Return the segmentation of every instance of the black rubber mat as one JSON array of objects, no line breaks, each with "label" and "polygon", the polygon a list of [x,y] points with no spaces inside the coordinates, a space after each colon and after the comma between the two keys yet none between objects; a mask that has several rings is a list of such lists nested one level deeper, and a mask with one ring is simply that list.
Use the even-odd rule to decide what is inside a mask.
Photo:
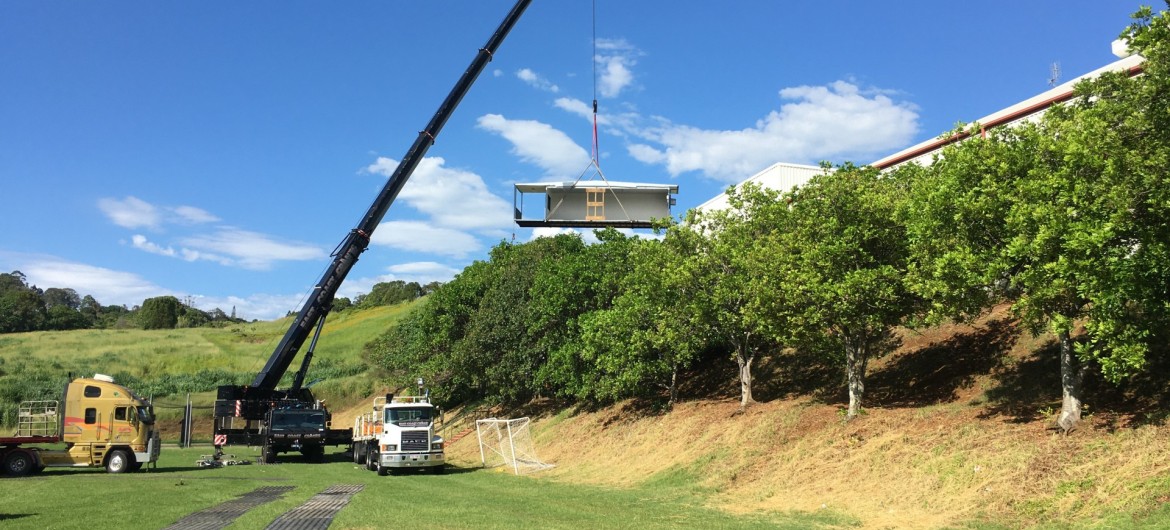
[{"label": "black rubber mat", "polygon": [[272,530],[324,530],[328,528],[336,514],[347,505],[351,497],[362,490],[365,486],[358,484],[342,484],[331,486],[308,500],[303,504],[285,513],[266,528]]},{"label": "black rubber mat", "polygon": [[287,492],[293,490],[295,486],[263,486],[242,495],[236,498],[186,516],[163,530],[217,530],[227,526],[240,516],[252,508],[275,500]]}]

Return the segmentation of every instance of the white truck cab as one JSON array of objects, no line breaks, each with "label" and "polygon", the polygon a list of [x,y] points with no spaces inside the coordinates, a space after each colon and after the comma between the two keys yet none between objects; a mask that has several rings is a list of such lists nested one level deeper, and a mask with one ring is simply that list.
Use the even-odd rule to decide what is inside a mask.
[{"label": "white truck cab", "polygon": [[438,432],[441,427],[440,410],[430,402],[429,396],[387,396],[374,399],[372,411],[356,418],[353,435],[353,453],[355,463],[361,464],[383,476],[399,468],[424,468],[436,473],[442,473],[445,467],[444,442]]}]

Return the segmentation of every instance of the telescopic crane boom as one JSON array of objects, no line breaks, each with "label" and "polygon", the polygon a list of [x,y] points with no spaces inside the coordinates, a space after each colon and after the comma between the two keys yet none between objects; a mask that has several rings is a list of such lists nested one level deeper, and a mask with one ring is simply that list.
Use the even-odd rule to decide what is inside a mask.
[{"label": "telescopic crane boom", "polygon": [[[220,387],[216,411],[216,434],[239,435],[238,429],[222,428],[220,419],[227,416],[264,421],[272,403],[285,399],[310,404],[314,398],[302,387],[324,319],[331,309],[337,291],[356,262],[369,245],[372,234],[458,105],[532,0],[518,0],[493,34],[462,75],[425,128],[421,131],[356,228],[351,230],[331,255],[333,260],[318,282],[263,368],[250,385]],[[314,336],[289,389],[279,392],[276,387],[310,334]],[[255,438],[245,436],[250,446]]]}]

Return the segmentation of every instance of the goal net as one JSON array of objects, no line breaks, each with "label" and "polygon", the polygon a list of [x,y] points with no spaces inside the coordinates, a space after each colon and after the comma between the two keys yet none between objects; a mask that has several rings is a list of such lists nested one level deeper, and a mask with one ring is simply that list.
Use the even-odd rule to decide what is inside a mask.
[{"label": "goal net", "polygon": [[517,476],[522,473],[530,473],[550,468],[554,466],[540,460],[537,456],[529,427],[530,423],[529,418],[503,419],[490,418],[476,421],[476,428],[483,467],[509,466]]}]

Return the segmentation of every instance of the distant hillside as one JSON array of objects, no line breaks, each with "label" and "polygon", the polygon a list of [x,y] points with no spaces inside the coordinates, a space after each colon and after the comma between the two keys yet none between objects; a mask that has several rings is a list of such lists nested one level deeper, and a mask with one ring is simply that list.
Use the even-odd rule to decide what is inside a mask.
[{"label": "distant hillside", "polygon": [[[291,322],[291,317],[274,321],[237,324],[220,327],[205,327],[162,330],[74,330],[0,334],[0,424],[10,424],[5,415],[20,401],[34,399],[57,399],[63,383],[69,375],[90,377],[94,372],[107,374],[145,396],[152,396],[164,403],[185,397],[187,393],[211,393],[219,384],[247,384],[262,367]],[[361,353],[365,344],[383,332],[413,307],[413,303],[348,310],[331,315],[322,333],[307,380],[323,380],[314,388],[320,396],[332,402],[344,403],[369,393],[370,383]],[[299,356],[290,372],[299,366]]]}]

